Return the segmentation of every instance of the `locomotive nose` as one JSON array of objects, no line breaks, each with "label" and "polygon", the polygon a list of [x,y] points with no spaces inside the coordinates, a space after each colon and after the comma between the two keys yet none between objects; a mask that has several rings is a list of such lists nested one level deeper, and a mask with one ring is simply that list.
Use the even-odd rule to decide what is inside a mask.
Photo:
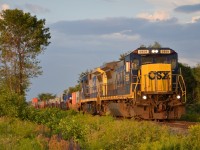
[{"label": "locomotive nose", "polygon": [[169,64],[145,64],[147,65],[142,65],[141,70],[141,76],[142,74],[141,81],[141,90],[145,92],[167,92],[172,90],[171,85],[171,65]]}]

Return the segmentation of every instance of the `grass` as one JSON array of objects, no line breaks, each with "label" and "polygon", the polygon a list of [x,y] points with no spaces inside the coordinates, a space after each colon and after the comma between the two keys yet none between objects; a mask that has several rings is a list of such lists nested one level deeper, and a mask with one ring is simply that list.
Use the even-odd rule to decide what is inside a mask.
[{"label": "grass", "polygon": [[70,143],[64,140],[60,139],[59,139],[57,135],[54,135],[50,137],[47,136],[50,135],[50,130],[46,127],[42,125],[39,125],[35,123],[28,121],[23,121],[17,118],[4,117],[0,117],[0,150],[45,150],[49,149],[54,150],[60,150],[68,148]]},{"label": "grass", "polygon": [[45,138],[41,139],[37,138],[40,133],[39,129],[38,131],[37,129],[37,125],[29,121],[22,121],[16,118],[1,117],[0,120],[0,149],[5,150],[13,150],[11,149],[19,150],[17,149],[21,150],[25,149],[36,150],[45,149],[47,146],[47,142],[46,144]]},{"label": "grass", "polygon": [[[72,147],[76,149],[80,147],[81,149],[88,150],[130,150],[134,149],[143,150],[166,150],[170,149],[179,150],[189,149],[194,150],[200,149],[200,125],[191,126],[187,135],[172,133],[167,126],[160,126],[151,122],[143,121],[139,122],[132,120],[117,120],[110,116],[101,117],[97,116],[93,116],[86,114],[82,114],[71,112],[60,112],[57,110],[41,110],[43,112],[36,112],[34,121],[40,124],[14,118],[4,117],[0,118],[0,150],[25,149],[33,150],[35,149],[40,150],[51,149],[60,150]],[[37,118],[41,119],[45,122],[41,123]],[[45,115],[45,111],[47,111],[49,115]]]}]

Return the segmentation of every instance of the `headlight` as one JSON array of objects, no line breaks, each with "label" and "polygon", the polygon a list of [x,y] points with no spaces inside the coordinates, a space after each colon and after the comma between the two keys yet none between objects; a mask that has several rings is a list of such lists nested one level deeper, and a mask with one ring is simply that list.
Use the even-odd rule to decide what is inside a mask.
[{"label": "headlight", "polygon": [[143,94],[142,99],[146,100],[148,98],[146,97],[148,96],[144,95]]},{"label": "headlight", "polygon": [[177,99],[180,99],[182,97],[179,95],[177,95]]},{"label": "headlight", "polygon": [[158,53],[158,50],[156,49],[154,49],[150,52],[154,53]]}]

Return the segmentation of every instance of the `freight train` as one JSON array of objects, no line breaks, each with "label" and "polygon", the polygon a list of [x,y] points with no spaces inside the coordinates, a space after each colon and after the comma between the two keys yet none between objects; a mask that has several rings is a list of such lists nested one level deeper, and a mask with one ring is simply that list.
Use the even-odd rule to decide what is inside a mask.
[{"label": "freight train", "polygon": [[153,120],[169,120],[178,119],[185,113],[186,91],[185,83],[178,64],[178,53],[169,48],[139,48],[128,53],[121,61],[115,61],[103,64],[103,65],[92,70],[81,78],[81,91],[75,92],[70,95],[63,95],[60,100],[49,104],[44,106],[61,106],[65,109],[74,109],[93,114],[120,116],[140,119]]},{"label": "freight train", "polygon": [[186,89],[183,77],[180,69],[178,66],[178,57],[177,52],[169,48],[139,48],[132,51],[123,58],[123,60],[106,63],[101,66],[94,69],[86,75],[81,78],[81,91],[79,92],[79,99],[71,103],[83,111],[94,114],[97,113],[103,115],[110,114],[114,116],[132,117],[137,118],[154,120],[177,119],[181,117],[185,112],[186,93]]}]

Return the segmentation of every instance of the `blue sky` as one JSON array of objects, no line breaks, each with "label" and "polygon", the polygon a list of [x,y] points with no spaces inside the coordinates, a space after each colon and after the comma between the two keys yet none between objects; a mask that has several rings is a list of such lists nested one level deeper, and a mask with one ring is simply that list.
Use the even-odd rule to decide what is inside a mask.
[{"label": "blue sky", "polygon": [[32,80],[32,84],[27,95],[27,101],[43,92],[49,92],[55,94],[61,94],[63,90],[75,85],[80,73],[88,69],[92,69],[101,65],[106,62],[118,60],[120,54],[137,48],[142,44],[149,45],[157,41],[164,47],[169,47],[175,50],[179,53],[179,61],[188,65],[193,66],[200,62],[199,58],[200,56],[200,0],[142,0],[138,1],[134,0],[60,0],[56,1],[52,0],[6,0],[0,0],[0,11],[6,9],[13,9],[18,8],[37,16],[38,19],[46,19],[46,27],[50,27],[51,37],[51,43],[47,48],[44,54],[40,55],[39,58],[43,71],[43,75]]}]

